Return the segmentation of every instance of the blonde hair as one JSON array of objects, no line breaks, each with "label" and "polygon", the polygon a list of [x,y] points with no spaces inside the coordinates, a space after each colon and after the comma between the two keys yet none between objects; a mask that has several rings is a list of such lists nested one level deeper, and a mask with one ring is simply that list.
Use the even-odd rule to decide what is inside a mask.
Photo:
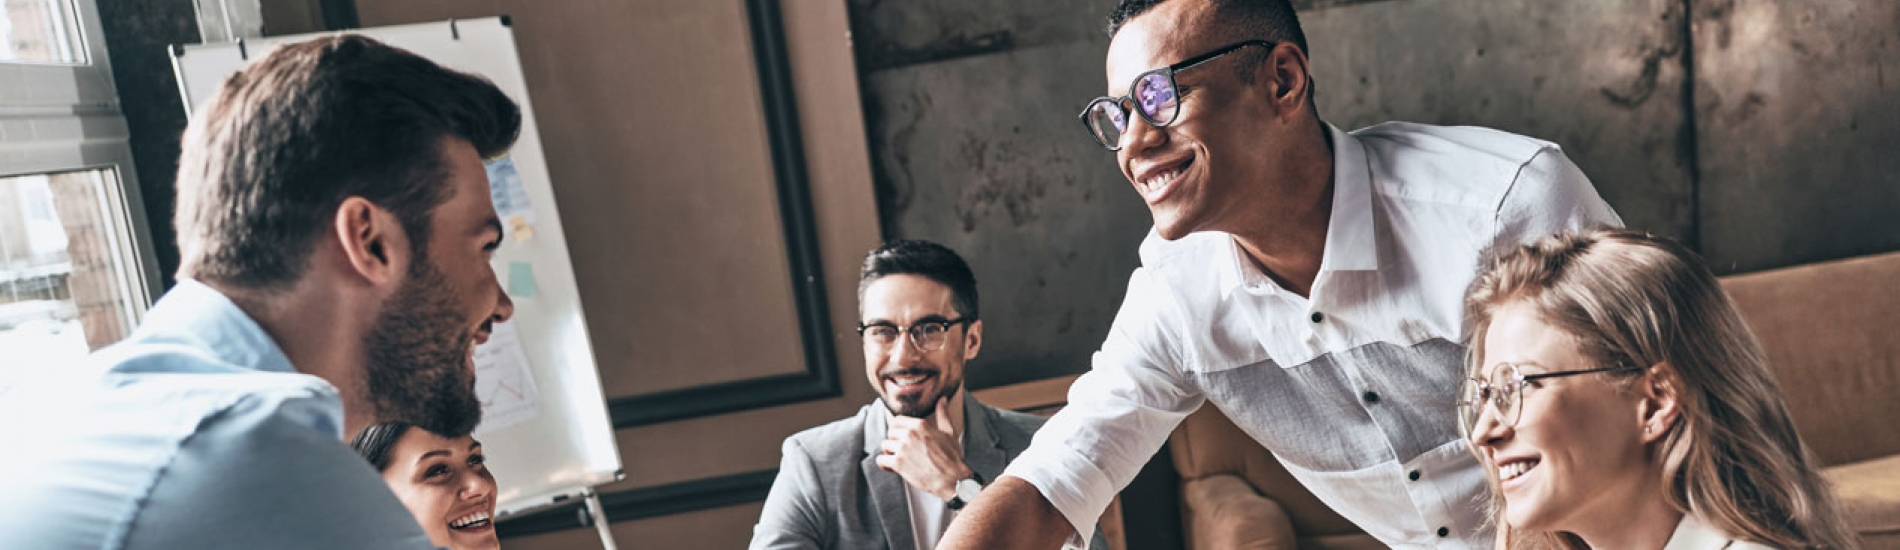
[{"label": "blonde hair", "polygon": [[[1695,254],[1670,239],[1628,230],[1609,229],[1555,235],[1501,254],[1486,263],[1465,297],[1465,324],[1469,373],[1480,370],[1485,336],[1493,314],[1507,304],[1527,304],[1546,323],[1574,338],[1583,356],[1607,365],[1661,366],[1660,373],[1676,390],[1680,417],[1650,449],[1651,458],[1662,460],[1662,482],[1670,505],[1737,539],[1784,548],[1856,548],[1857,543],[1840,514],[1828,483],[1818,474],[1818,463],[1800,439],[1763,350],[1712,273]],[[1588,548],[1579,537],[1567,532],[1508,532],[1510,548]],[[1503,527],[1502,500],[1494,467],[1487,463],[1492,495],[1491,519]],[[1647,370],[1602,373],[1626,385],[1643,379]]]}]

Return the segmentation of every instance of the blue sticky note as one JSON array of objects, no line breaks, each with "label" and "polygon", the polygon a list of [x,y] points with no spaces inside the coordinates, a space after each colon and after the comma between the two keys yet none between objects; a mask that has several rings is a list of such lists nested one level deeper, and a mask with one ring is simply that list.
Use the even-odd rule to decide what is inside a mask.
[{"label": "blue sticky note", "polygon": [[530,298],[534,297],[536,290],[532,265],[527,262],[515,261],[509,263],[508,288],[508,294],[513,298]]}]

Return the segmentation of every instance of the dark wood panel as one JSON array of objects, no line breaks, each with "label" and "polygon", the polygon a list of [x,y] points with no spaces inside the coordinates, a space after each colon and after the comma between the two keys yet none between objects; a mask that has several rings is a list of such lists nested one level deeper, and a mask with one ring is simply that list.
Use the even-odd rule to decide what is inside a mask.
[{"label": "dark wood panel", "polygon": [[830,321],[811,203],[808,176],[782,22],[776,0],[746,0],[747,14],[765,119],[785,245],[792,279],[791,283],[805,368],[802,373],[744,380],[657,393],[613,398],[609,405],[615,426],[619,428],[832,397],[841,395],[830,331]]}]

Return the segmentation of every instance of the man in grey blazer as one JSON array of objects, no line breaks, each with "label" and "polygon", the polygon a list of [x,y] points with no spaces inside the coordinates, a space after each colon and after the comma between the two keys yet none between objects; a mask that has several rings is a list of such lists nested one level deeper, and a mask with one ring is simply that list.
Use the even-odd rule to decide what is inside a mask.
[{"label": "man in grey blazer", "polygon": [[[1043,418],[989,407],[963,391],[963,365],[977,355],[982,342],[975,277],[965,262],[947,247],[923,241],[897,241],[868,253],[859,278],[860,326],[868,378],[881,398],[861,408],[855,416],[800,432],[784,440],[780,469],[750,543],[752,549],[849,549],[874,548],[931,550],[961,507],[976,498],[1029,443]],[[1090,546],[1106,549],[1098,530]]]}]

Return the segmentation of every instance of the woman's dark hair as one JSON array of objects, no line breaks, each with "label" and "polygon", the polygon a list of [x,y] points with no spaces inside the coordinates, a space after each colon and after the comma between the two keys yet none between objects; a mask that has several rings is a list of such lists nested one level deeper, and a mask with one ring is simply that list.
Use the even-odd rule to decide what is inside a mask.
[{"label": "woman's dark hair", "polygon": [[367,427],[352,440],[351,447],[378,471],[384,471],[389,465],[391,459],[390,454],[395,442],[414,425],[402,422],[384,422]]}]

